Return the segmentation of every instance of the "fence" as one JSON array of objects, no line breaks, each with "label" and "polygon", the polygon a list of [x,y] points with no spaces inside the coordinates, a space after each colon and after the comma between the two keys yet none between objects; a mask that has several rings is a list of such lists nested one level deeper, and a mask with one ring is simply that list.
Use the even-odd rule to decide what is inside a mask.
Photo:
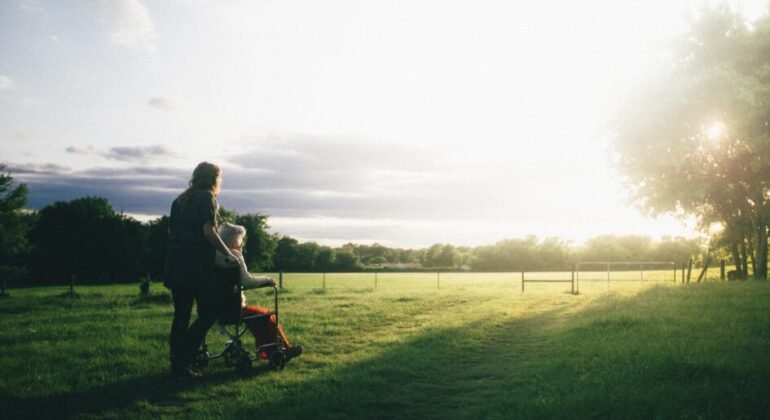
[{"label": "fence", "polygon": [[571,293],[577,293],[576,284],[576,266],[572,265],[570,273],[570,279],[562,278],[551,278],[550,276],[557,274],[564,275],[566,272],[530,273],[530,276],[525,276],[525,271],[521,270],[521,288],[522,294],[525,290],[525,283],[571,283]]},{"label": "fence", "polygon": [[585,262],[574,265],[566,270],[546,272],[519,270],[515,272],[480,273],[476,272],[367,272],[345,273],[274,273],[273,277],[277,279],[281,288],[316,289],[339,288],[381,290],[404,289],[440,289],[456,287],[514,287],[520,285],[522,294],[530,283],[551,284],[570,284],[570,293],[579,293],[581,282],[647,282],[676,281],[678,265],[672,262]]},{"label": "fence", "polygon": [[[581,262],[576,265],[576,273],[575,278],[577,290],[579,294],[579,286],[581,281],[606,281],[609,287],[610,282],[635,282],[670,281],[676,284],[677,278],[678,264],[674,262],[635,262]],[[684,278],[684,269],[682,273],[682,278]],[[669,279],[666,273],[671,274]]]},{"label": "fence", "polygon": [[438,289],[461,286],[481,286],[496,285],[503,286],[513,284],[516,280],[515,273],[478,273],[456,272],[370,272],[338,273],[276,273],[273,277],[277,279],[280,287],[321,289],[332,288],[364,288],[376,290],[387,289]]}]

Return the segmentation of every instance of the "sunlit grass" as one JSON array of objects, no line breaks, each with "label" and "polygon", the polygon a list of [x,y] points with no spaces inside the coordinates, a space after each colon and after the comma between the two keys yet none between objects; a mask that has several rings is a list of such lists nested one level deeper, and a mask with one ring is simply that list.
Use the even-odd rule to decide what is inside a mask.
[{"label": "sunlit grass", "polygon": [[[402,290],[434,290],[450,288],[502,288],[521,289],[522,272],[483,273],[469,272],[417,272],[409,273],[379,272],[360,272],[358,273],[283,273],[283,286],[292,289],[324,289]],[[637,269],[614,270],[609,275],[610,283],[627,282],[637,282],[641,284],[658,283],[674,283],[673,269],[641,271]],[[524,272],[525,280],[548,280],[571,281],[573,274],[570,270],[559,272]],[[608,278],[607,271],[594,271],[575,272],[576,283],[583,282],[590,288],[589,282],[607,282]],[[542,285],[549,289],[570,289],[570,285],[553,283]],[[707,278],[711,280],[719,279],[718,267],[709,271]],[[677,267],[676,282],[681,282],[681,272]],[[278,280],[279,273],[266,273]],[[694,281],[699,272],[695,272],[691,281]],[[527,289],[538,286],[526,285]]]}]

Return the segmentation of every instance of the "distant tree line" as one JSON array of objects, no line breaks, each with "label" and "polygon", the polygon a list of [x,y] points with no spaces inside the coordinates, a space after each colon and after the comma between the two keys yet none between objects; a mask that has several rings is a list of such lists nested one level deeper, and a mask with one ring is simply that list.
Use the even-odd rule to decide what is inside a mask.
[{"label": "distant tree line", "polygon": [[[134,282],[141,278],[162,279],[168,241],[168,216],[163,216],[147,223],[142,223],[115,210],[105,198],[88,196],[68,201],[58,201],[35,211],[24,210],[27,190],[25,185],[14,185],[10,174],[2,174],[0,181],[0,270],[4,291],[7,281],[18,284],[54,284]],[[651,260],[684,261],[701,252],[701,242],[692,239],[668,238],[656,243],[646,236],[601,236],[591,239],[583,247],[575,247],[557,238],[538,239],[534,236],[518,239],[505,239],[493,245],[474,247],[459,247],[448,244],[437,244],[421,249],[390,248],[379,244],[366,245],[349,243],[339,247],[331,247],[268,232],[267,216],[258,214],[240,214],[221,207],[219,220],[245,225],[247,232],[244,255],[250,271],[321,272],[376,270],[446,270],[500,271],[565,269],[577,261],[628,261]]]}]

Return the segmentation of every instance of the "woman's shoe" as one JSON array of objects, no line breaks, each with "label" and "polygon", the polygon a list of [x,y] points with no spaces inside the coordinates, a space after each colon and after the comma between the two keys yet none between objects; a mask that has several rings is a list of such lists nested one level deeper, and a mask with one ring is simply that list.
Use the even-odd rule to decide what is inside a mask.
[{"label": "woman's shoe", "polygon": [[292,359],[301,355],[303,351],[303,346],[301,345],[295,345],[297,346],[293,346],[286,350],[286,354],[285,352],[287,362]]}]

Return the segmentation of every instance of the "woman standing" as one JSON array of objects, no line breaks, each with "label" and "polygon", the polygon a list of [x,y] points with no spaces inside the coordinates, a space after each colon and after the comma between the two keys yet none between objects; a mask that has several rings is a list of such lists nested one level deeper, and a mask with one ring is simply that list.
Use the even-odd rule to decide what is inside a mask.
[{"label": "woman standing", "polygon": [[[181,379],[197,377],[202,375],[191,368],[197,350],[203,341],[207,332],[217,319],[217,305],[215,289],[214,262],[216,250],[222,252],[229,264],[237,265],[237,259],[223,242],[217,232],[217,222],[218,204],[216,200],[221,184],[221,169],[212,163],[202,162],[195,168],[187,190],[177,197],[172,204],[169,225],[169,245],[164,283],[171,291],[174,305],[174,316],[170,333],[170,356],[172,376]],[[198,318],[190,325],[193,302],[197,305]]]}]

